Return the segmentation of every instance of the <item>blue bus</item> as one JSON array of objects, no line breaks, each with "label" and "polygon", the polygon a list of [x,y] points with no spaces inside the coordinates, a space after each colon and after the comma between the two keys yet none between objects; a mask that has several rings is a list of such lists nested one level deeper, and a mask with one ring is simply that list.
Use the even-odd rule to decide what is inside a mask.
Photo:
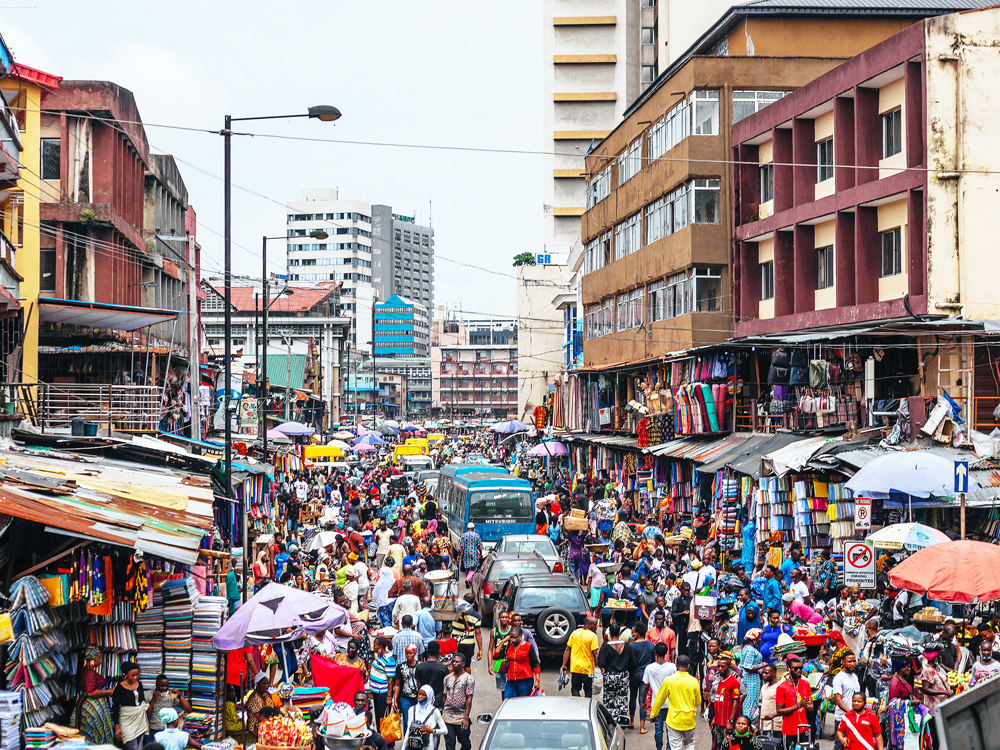
[{"label": "blue bus", "polygon": [[470,522],[475,523],[475,529],[487,545],[493,545],[506,534],[534,534],[534,496],[529,482],[512,476],[502,467],[475,465],[448,465],[441,470],[435,498],[441,512],[446,516],[453,541],[457,544]]}]

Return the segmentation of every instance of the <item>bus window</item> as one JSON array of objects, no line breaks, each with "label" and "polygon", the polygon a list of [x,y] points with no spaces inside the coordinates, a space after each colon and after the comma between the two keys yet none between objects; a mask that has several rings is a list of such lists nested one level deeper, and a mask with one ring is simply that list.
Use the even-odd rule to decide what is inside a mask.
[{"label": "bus window", "polygon": [[534,520],[531,495],[530,491],[504,490],[496,491],[477,491],[471,493],[469,513],[469,521],[476,523],[527,523]]}]

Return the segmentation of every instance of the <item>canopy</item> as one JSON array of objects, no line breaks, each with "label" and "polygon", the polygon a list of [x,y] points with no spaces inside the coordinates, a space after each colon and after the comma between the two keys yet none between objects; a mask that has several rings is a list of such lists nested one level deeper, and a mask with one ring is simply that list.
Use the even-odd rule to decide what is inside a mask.
[{"label": "canopy", "polygon": [[286,436],[311,435],[315,432],[314,428],[308,426],[298,422],[286,422],[275,427],[274,430],[282,433]]},{"label": "canopy", "polygon": [[351,432],[345,429],[341,429],[332,436],[339,440],[347,440],[352,439],[356,436]]},{"label": "canopy", "polygon": [[549,441],[541,443],[528,451],[527,455],[533,457],[543,457],[564,456],[568,455],[568,449],[564,444],[558,441]]},{"label": "canopy", "polygon": [[517,432],[525,431],[529,429],[529,427],[519,420],[515,419],[495,423],[489,427],[490,430],[496,432],[504,434],[511,434]]},{"label": "canopy", "polygon": [[355,450],[359,452],[368,452],[376,450],[376,446],[371,443],[359,443],[355,445]]},{"label": "canopy", "polygon": [[875,547],[887,549],[897,549],[918,550],[936,544],[951,542],[950,538],[941,531],[919,523],[900,523],[888,526],[868,536],[867,541],[871,542]]},{"label": "canopy", "polygon": [[367,444],[368,445],[382,445],[386,443],[375,433],[366,433],[366,434],[354,440],[353,442],[355,446]]},{"label": "canopy", "polygon": [[65,323],[93,328],[133,331],[152,325],[156,325],[177,319],[178,312],[171,310],[53,298],[38,298],[39,318],[42,322]]},{"label": "canopy", "polygon": [[304,633],[315,634],[348,622],[348,615],[345,609],[308,592],[272,582],[268,584],[244,604],[240,606],[234,614],[213,637],[213,644],[218,651],[229,651],[253,645],[289,641],[301,638]]},{"label": "canopy", "polygon": [[385,436],[394,436],[399,434],[398,430],[390,425],[387,424],[378,426],[371,430],[368,434],[379,434]]},{"label": "canopy", "polygon": [[889,583],[894,587],[926,595],[930,599],[953,603],[972,603],[976,601],[988,601],[1000,598],[1000,546],[968,540],[962,540],[938,544],[919,550],[888,572]]},{"label": "canopy", "polygon": [[[954,495],[955,466],[953,462],[927,451],[915,450],[888,454],[873,460],[858,471],[845,485],[856,496],[879,498],[888,498],[890,493],[898,493],[920,498],[937,497],[949,497]],[[971,476],[968,481],[968,492],[973,492],[980,487]]]},{"label": "canopy", "polygon": [[335,440],[328,441],[327,446],[330,447],[334,447],[339,448],[343,451],[347,451],[351,450],[351,446],[341,440]]},{"label": "canopy", "polygon": [[288,439],[288,435],[275,429],[269,429],[266,434],[269,439],[279,439],[286,440]]},{"label": "canopy", "polygon": [[307,551],[315,551],[323,549],[328,546],[336,544],[337,533],[333,531],[321,531],[316,534],[310,542],[307,548]]}]

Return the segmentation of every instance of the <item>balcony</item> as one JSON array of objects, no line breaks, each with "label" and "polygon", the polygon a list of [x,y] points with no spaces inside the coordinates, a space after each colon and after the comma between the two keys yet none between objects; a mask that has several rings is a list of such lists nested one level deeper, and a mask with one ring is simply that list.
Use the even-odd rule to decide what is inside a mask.
[{"label": "balcony", "polygon": [[157,386],[135,386],[92,384],[37,384],[19,384],[21,408],[43,432],[61,427],[69,426],[74,419],[97,423],[101,432],[109,430],[117,432],[158,433],[161,413],[161,388]]}]

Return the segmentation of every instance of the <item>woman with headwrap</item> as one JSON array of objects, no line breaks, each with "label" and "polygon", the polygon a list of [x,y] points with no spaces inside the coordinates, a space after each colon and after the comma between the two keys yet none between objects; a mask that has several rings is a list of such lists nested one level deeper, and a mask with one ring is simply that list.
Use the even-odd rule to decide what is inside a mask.
[{"label": "woman with headwrap", "polygon": [[435,707],[434,702],[435,693],[431,686],[425,684],[419,688],[417,696],[417,703],[408,709],[408,719],[407,728],[402,740],[402,750],[435,750],[438,740],[431,737],[446,736],[448,732],[447,727],[439,710]]},{"label": "woman with headwrap", "polygon": [[394,562],[393,558],[386,558],[384,566],[380,569],[378,579],[373,589],[371,599],[378,618],[383,627],[391,626],[391,605],[393,600],[390,600],[388,593],[396,580],[393,569]]},{"label": "woman with headwrap", "polygon": [[759,605],[753,601],[748,601],[740,611],[737,629],[737,642],[743,643],[746,635],[751,629],[763,629],[763,621],[760,612]]},{"label": "woman with headwrap", "polygon": [[860,588],[855,585],[846,590],[848,594],[847,599],[841,599],[837,606],[836,612],[839,620],[843,623],[841,629],[846,645],[855,653],[861,653],[865,641],[866,635],[863,625],[871,613],[872,607],[860,600]]},{"label": "woman with headwrap", "polygon": [[159,717],[165,728],[154,735],[156,742],[160,743],[165,750],[184,750],[188,748],[200,750],[202,744],[178,727],[179,716],[176,710],[170,707],[159,710]]},{"label": "woman with headwrap", "polygon": [[368,677],[369,665],[360,655],[362,643],[360,639],[355,637],[348,641],[346,652],[337,653],[334,657],[334,662],[341,666],[346,666],[356,668],[363,672],[366,682]]},{"label": "woman with headwrap", "polygon": [[280,684],[275,693],[275,706],[281,714],[293,719],[303,719],[303,712],[299,709],[295,708],[292,703],[292,699],[295,688],[291,682],[286,681]]},{"label": "woman with headwrap", "polygon": [[269,582],[270,567],[268,552],[265,548],[259,552],[257,559],[253,566],[253,570],[255,586],[255,594]]},{"label": "woman with headwrap", "polygon": [[78,706],[78,728],[92,744],[111,744],[113,740],[113,729],[110,706],[110,698],[113,691],[106,688],[106,680],[97,672],[101,659],[101,652],[95,645],[88,645],[83,652],[84,665],[81,677],[82,685],[82,692]]},{"label": "woman with headwrap", "polygon": [[781,622],[781,613],[775,609],[771,609],[768,613],[768,624],[763,629],[759,648],[765,662],[772,663],[771,652],[776,645],[779,637],[783,633],[790,636],[794,633],[792,627],[785,623]]},{"label": "woman with headwrap", "polygon": [[744,637],[739,666],[743,673],[743,682],[744,698],[742,712],[755,724],[760,712],[760,699],[762,683],[761,671],[764,665],[763,656],[760,651],[759,647],[762,630],[758,628],[748,630]]},{"label": "woman with headwrap", "polygon": [[139,750],[143,745],[142,740],[149,730],[148,717],[147,712],[148,708],[143,687],[140,681],[140,671],[138,663],[125,661],[121,666],[123,677],[113,688],[111,709],[115,738],[120,740],[125,750]]}]

